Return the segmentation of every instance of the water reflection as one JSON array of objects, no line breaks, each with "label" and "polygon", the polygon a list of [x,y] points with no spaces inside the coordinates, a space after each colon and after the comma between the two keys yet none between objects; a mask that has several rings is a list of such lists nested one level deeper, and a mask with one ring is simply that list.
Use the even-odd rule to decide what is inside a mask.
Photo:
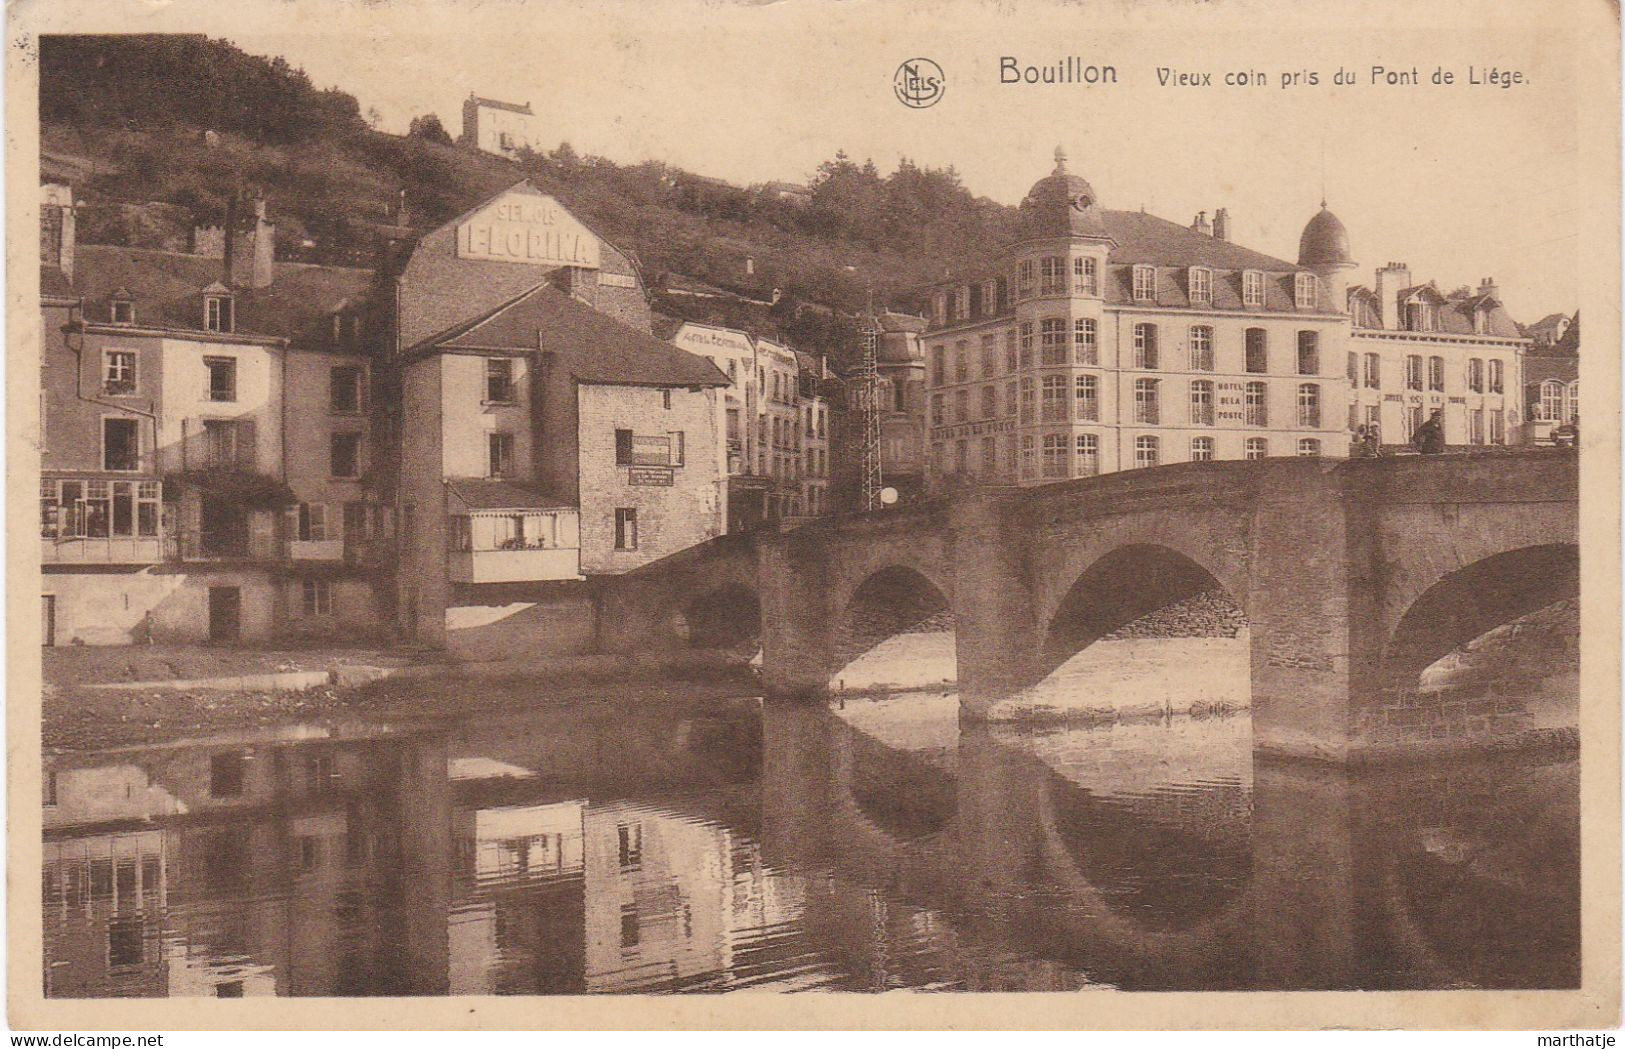
[{"label": "water reflection", "polygon": [[1023,733],[957,729],[954,697],[925,695],[826,707],[744,703],[625,712],[606,704],[485,724],[447,723],[403,729],[362,725],[49,759],[43,887],[47,993],[54,996],[488,994],[714,991],[742,988],[1070,990],[1099,985],[1136,989],[1570,987],[1578,985],[1578,779],[1572,756],[1354,773],[1253,760],[1246,715]]}]

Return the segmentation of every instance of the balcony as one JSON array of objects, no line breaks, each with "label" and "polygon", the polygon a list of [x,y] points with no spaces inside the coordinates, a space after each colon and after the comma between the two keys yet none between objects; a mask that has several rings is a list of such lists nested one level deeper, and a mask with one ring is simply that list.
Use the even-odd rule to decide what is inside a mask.
[{"label": "balcony", "polygon": [[341,539],[313,540],[290,539],[288,543],[288,556],[290,560],[299,561],[330,562],[339,562],[345,560],[345,542]]},{"label": "balcony", "polygon": [[452,583],[498,583],[580,579],[579,552],[578,548],[532,548],[503,550],[453,551],[448,556],[448,576]]},{"label": "balcony", "polygon": [[157,563],[163,559],[162,540],[157,535],[140,537],[111,536],[107,537],[43,537],[41,559],[44,564],[132,564]]}]

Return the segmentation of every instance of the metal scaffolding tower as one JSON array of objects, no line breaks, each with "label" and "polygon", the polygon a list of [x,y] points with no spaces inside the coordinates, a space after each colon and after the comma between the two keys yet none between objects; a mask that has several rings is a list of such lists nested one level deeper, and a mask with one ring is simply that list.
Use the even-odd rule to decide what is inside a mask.
[{"label": "metal scaffolding tower", "polygon": [[861,465],[863,505],[864,511],[873,511],[881,507],[880,497],[883,486],[881,458],[881,438],[877,359],[880,330],[872,305],[866,317],[863,332],[863,349],[859,375],[859,403],[863,428]]}]

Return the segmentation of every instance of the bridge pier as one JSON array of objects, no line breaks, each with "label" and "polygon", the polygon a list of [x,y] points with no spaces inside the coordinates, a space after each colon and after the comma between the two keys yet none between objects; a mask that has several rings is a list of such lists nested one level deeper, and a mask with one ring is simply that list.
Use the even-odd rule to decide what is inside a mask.
[{"label": "bridge pier", "polygon": [[769,697],[798,698],[819,695],[827,691],[835,647],[835,623],[840,610],[830,608],[830,553],[828,537],[814,537],[815,529],[803,529],[763,539],[758,548],[761,585],[762,686]]},{"label": "bridge pier", "polygon": [[969,722],[983,722],[994,704],[1034,684],[1040,633],[1035,620],[1025,538],[1032,526],[1018,495],[1000,493],[978,493],[956,501],[950,512],[956,603],[955,611],[957,668],[961,720]]}]

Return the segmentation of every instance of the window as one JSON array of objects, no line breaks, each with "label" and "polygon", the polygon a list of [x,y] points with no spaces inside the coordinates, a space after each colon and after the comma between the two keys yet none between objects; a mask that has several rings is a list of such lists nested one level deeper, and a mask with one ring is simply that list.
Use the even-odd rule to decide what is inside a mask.
[{"label": "window", "polygon": [[960,286],[955,289],[954,299],[956,319],[963,321],[969,318],[971,301],[971,290],[969,286]]},{"label": "window", "polygon": [[669,465],[676,467],[684,467],[686,460],[686,431],[668,431]]},{"label": "window", "polygon": [[1301,457],[1318,457],[1321,453],[1321,445],[1319,439],[1309,438],[1302,438],[1297,441],[1297,455]]},{"label": "window", "polygon": [[1268,372],[1267,333],[1262,328],[1247,328],[1244,337],[1245,371],[1249,373],[1264,373]]},{"label": "window", "polygon": [[1372,389],[1380,389],[1381,385],[1380,372],[1380,355],[1376,353],[1365,353],[1364,358],[1364,387]]},{"label": "window", "polygon": [[1574,380],[1568,384],[1566,392],[1565,421],[1572,423],[1577,420],[1578,412],[1578,380]]},{"label": "window", "polygon": [[1265,302],[1265,295],[1264,274],[1259,271],[1248,270],[1243,272],[1243,307],[1258,308],[1264,307]]},{"label": "window", "polygon": [[1203,380],[1191,382],[1189,391],[1190,409],[1190,422],[1194,425],[1214,425],[1214,391],[1212,382]]},{"label": "window", "polygon": [[1481,359],[1473,358],[1467,361],[1467,387],[1470,392],[1482,393],[1484,389],[1484,363]]},{"label": "window", "polygon": [[1040,293],[1046,295],[1062,294],[1066,292],[1066,259],[1059,257],[1044,257],[1040,264]]},{"label": "window", "polygon": [[330,441],[330,458],[331,476],[338,478],[356,478],[360,473],[361,434],[353,432],[332,433]]},{"label": "window", "polygon": [[1134,265],[1132,273],[1132,284],[1133,298],[1138,301],[1151,301],[1155,299],[1156,293],[1156,272],[1154,267],[1149,265]]},{"label": "window", "polygon": [[1493,359],[1488,362],[1488,393],[1504,393],[1503,366],[1503,360]]},{"label": "window", "polygon": [[1033,357],[1033,326],[1029,321],[1019,324],[1020,342],[1019,364],[1023,368],[1029,367],[1032,363]]},{"label": "window", "polygon": [[326,505],[318,503],[314,504],[302,503],[296,508],[296,539],[303,541],[324,541],[330,537],[327,526]]},{"label": "window", "polygon": [[229,295],[210,295],[205,298],[205,329],[214,332],[230,333],[234,331],[234,299]]},{"label": "window", "polygon": [[1539,420],[1555,422],[1561,420],[1563,415],[1563,389],[1560,382],[1553,380],[1549,380],[1541,384],[1540,397]]},{"label": "window", "polygon": [[133,917],[121,917],[110,920],[107,925],[108,947],[108,964],[110,968],[117,969],[141,965],[146,959],[145,919],[138,915]]},{"label": "window", "polygon": [[1407,355],[1405,359],[1405,384],[1407,389],[1419,391],[1423,389],[1423,358],[1418,355]]},{"label": "window", "polygon": [[1040,322],[1041,364],[1045,366],[1059,366],[1068,363],[1067,325],[1064,319],[1047,318]]},{"label": "window", "polygon": [[1486,435],[1484,413],[1482,409],[1475,408],[1468,412],[1468,437],[1469,443],[1476,445],[1484,444]]},{"label": "window", "polygon": [[968,442],[963,439],[955,441],[955,472],[961,476],[968,475],[969,466],[968,457]]},{"label": "window", "polygon": [[954,417],[956,423],[962,423],[969,420],[969,402],[970,392],[968,388],[962,388],[955,391],[954,398]]},{"label": "window", "polygon": [[1145,468],[1158,466],[1159,461],[1159,448],[1158,437],[1146,435],[1135,438],[1135,468]]},{"label": "window", "polygon": [[1346,374],[1351,387],[1357,386],[1359,382],[1359,356],[1357,352],[1351,351],[1347,353],[1347,361]]},{"label": "window", "polygon": [[997,298],[997,284],[993,281],[986,281],[980,285],[980,311],[983,316],[993,316],[998,310]]},{"label": "window", "polygon": [[1158,379],[1136,379],[1134,385],[1135,409],[1135,422],[1155,424],[1159,422]]},{"label": "window", "polygon": [[1428,390],[1433,391],[1443,391],[1445,387],[1444,376],[1444,362],[1441,356],[1431,356],[1428,362]]},{"label": "window", "polygon": [[1244,459],[1251,461],[1262,460],[1268,457],[1268,444],[1265,438],[1254,437],[1244,440]]},{"label": "window", "polygon": [[1077,460],[1077,476],[1096,476],[1099,472],[1099,462],[1098,437],[1093,434],[1081,434],[1076,437]]},{"label": "window", "polygon": [[1045,375],[1042,380],[1042,422],[1063,422],[1067,420],[1067,400],[1069,383],[1066,375]]},{"label": "window", "polygon": [[1042,453],[1042,476],[1049,478],[1062,478],[1068,476],[1068,467],[1070,451],[1070,437],[1065,434],[1045,434],[1043,438]]},{"label": "window", "polygon": [[940,426],[945,425],[945,396],[941,394],[933,394],[930,403],[930,417],[932,426]]},{"label": "window", "polygon": [[1093,296],[1098,295],[1098,284],[1097,261],[1094,257],[1081,256],[1073,259],[1074,291],[1079,294]]},{"label": "window", "polygon": [[1014,330],[1006,329],[1003,334],[1005,365],[1005,372],[1013,372],[1017,370],[1018,362]]},{"label": "window", "polygon": [[937,292],[933,297],[933,321],[935,326],[940,327],[946,324],[947,318],[947,292]]},{"label": "window", "polygon": [[204,362],[208,375],[207,400],[214,402],[230,402],[236,400],[236,381],[237,373],[235,358],[204,357]]},{"label": "window", "polygon": [[1266,383],[1258,381],[1245,383],[1244,394],[1244,424],[1248,426],[1263,427],[1268,425]]},{"label": "window", "polygon": [[330,581],[323,579],[305,579],[302,584],[303,612],[306,617],[332,615],[332,598]]},{"label": "window", "polygon": [[1212,295],[1211,288],[1211,271],[1204,267],[1194,267],[1189,270],[1188,279],[1188,293],[1191,303],[1207,304],[1211,302]]},{"label": "window", "polygon": [[1214,367],[1213,346],[1213,329],[1208,326],[1199,325],[1189,328],[1189,346],[1190,368],[1194,371],[1212,371]]},{"label": "window", "polygon": [[[633,464],[633,431],[629,429],[615,429],[615,461],[617,466],[623,466]],[[767,420],[763,418],[760,422],[761,432],[761,441],[765,444],[767,440]]]},{"label": "window", "polygon": [[1098,381],[1094,375],[1078,375],[1075,381],[1076,418],[1080,421],[1099,421]]},{"label": "window", "polygon": [[1021,454],[1020,473],[1022,478],[1029,478],[1035,475],[1035,442],[1033,436],[1022,436],[1021,441]]},{"label": "window", "polygon": [[1489,443],[1497,445],[1506,444],[1505,417],[1500,411],[1491,411],[1488,416],[1489,426]]},{"label": "window", "polygon": [[985,420],[995,418],[997,414],[997,395],[995,386],[988,385],[981,388],[980,399],[980,418]]},{"label": "window", "polygon": [[1319,386],[1315,384],[1301,384],[1298,388],[1298,426],[1308,428],[1318,428],[1321,424]]},{"label": "window", "polygon": [[1098,365],[1097,325],[1095,319],[1081,318],[1074,321],[1074,341],[1076,357],[1076,363],[1083,365]]},{"label": "window", "polygon": [[1298,331],[1297,344],[1297,369],[1299,374],[1308,375],[1319,375],[1318,338],[1318,333],[1310,330]]},{"label": "window", "polygon": [[1191,453],[1190,458],[1192,462],[1208,462],[1214,460],[1214,440],[1210,437],[1194,437],[1191,442]]},{"label": "window", "polygon": [[954,364],[954,377],[956,382],[966,382],[969,377],[969,366],[967,344],[963,341],[955,343]]},{"label": "window", "polygon": [[1317,288],[1318,282],[1316,276],[1311,273],[1297,273],[1295,277],[1294,284],[1295,304],[1297,309],[1314,309],[1317,304]]},{"label": "window", "polygon": [[241,796],[244,787],[246,762],[243,753],[239,751],[213,754],[210,760],[210,796],[216,798]]},{"label": "window", "polygon": [[1371,404],[1373,405],[1366,405],[1364,411],[1364,424],[1369,428],[1375,430],[1380,428],[1380,422],[1381,410],[1379,405]]},{"label": "window", "polygon": [[129,325],[134,324],[133,301],[127,298],[115,297],[110,302],[109,318],[112,324]]},{"label": "window", "polygon": [[636,550],[638,545],[637,509],[633,508],[616,508],[615,513],[615,550]]},{"label": "window", "polygon": [[1004,410],[1006,415],[1013,416],[1017,414],[1018,386],[1016,382],[1005,383],[1005,395]]},{"label": "window", "polygon": [[982,335],[980,345],[980,369],[982,378],[991,378],[997,374],[997,357],[996,336],[990,333]]},{"label": "window", "polygon": [[1034,382],[1031,377],[1021,379],[1020,398],[1020,421],[1024,423],[1032,423],[1035,413],[1035,393]]},{"label": "window", "polygon": [[1405,415],[1405,422],[1406,426],[1405,437],[1407,441],[1411,440],[1423,423],[1423,408],[1419,405],[1412,405],[1407,408]]},{"label": "window", "polygon": [[997,456],[997,442],[995,437],[986,436],[981,439],[980,446],[980,471],[985,476],[990,476],[996,474],[998,469]]},{"label": "window", "polygon": [[509,358],[488,358],[486,362],[486,402],[506,403],[513,401],[513,361]]},{"label": "window", "polygon": [[946,379],[945,360],[945,347],[938,345],[932,348],[932,358],[931,381],[933,385],[939,386],[944,384]]},{"label": "window", "polygon": [[1158,367],[1157,354],[1157,329],[1154,324],[1141,323],[1135,325],[1133,331],[1134,367],[1145,369],[1154,369]]},{"label": "window", "polygon": [[108,350],[104,354],[103,393],[112,396],[131,395],[136,392],[136,354],[131,351],[120,351]]},{"label": "window", "polygon": [[1411,301],[1406,304],[1405,311],[1407,329],[1412,331],[1425,332],[1436,330],[1436,310],[1433,304],[1420,301]]},{"label": "window", "polygon": [[362,404],[361,393],[362,369],[354,366],[332,367],[330,374],[330,411],[335,414],[351,414],[359,412]]},{"label": "window", "polygon": [[139,443],[137,421],[133,419],[117,418],[103,418],[103,469],[109,471],[135,471],[139,469]]},{"label": "window", "polygon": [[1024,260],[1018,263],[1016,281],[1018,299],[1025,299],[1032,296],[1035,279],[1035,263],[1031,260]]},{"label": "window", "polygon": [[244,435],[242,429],[236,421],[204,420],[204,434],[205,460],[210,467],[226,467],[239,465],[239,461],[251,465],[254,460],[254,450],[249,441],[243,439]]}]

